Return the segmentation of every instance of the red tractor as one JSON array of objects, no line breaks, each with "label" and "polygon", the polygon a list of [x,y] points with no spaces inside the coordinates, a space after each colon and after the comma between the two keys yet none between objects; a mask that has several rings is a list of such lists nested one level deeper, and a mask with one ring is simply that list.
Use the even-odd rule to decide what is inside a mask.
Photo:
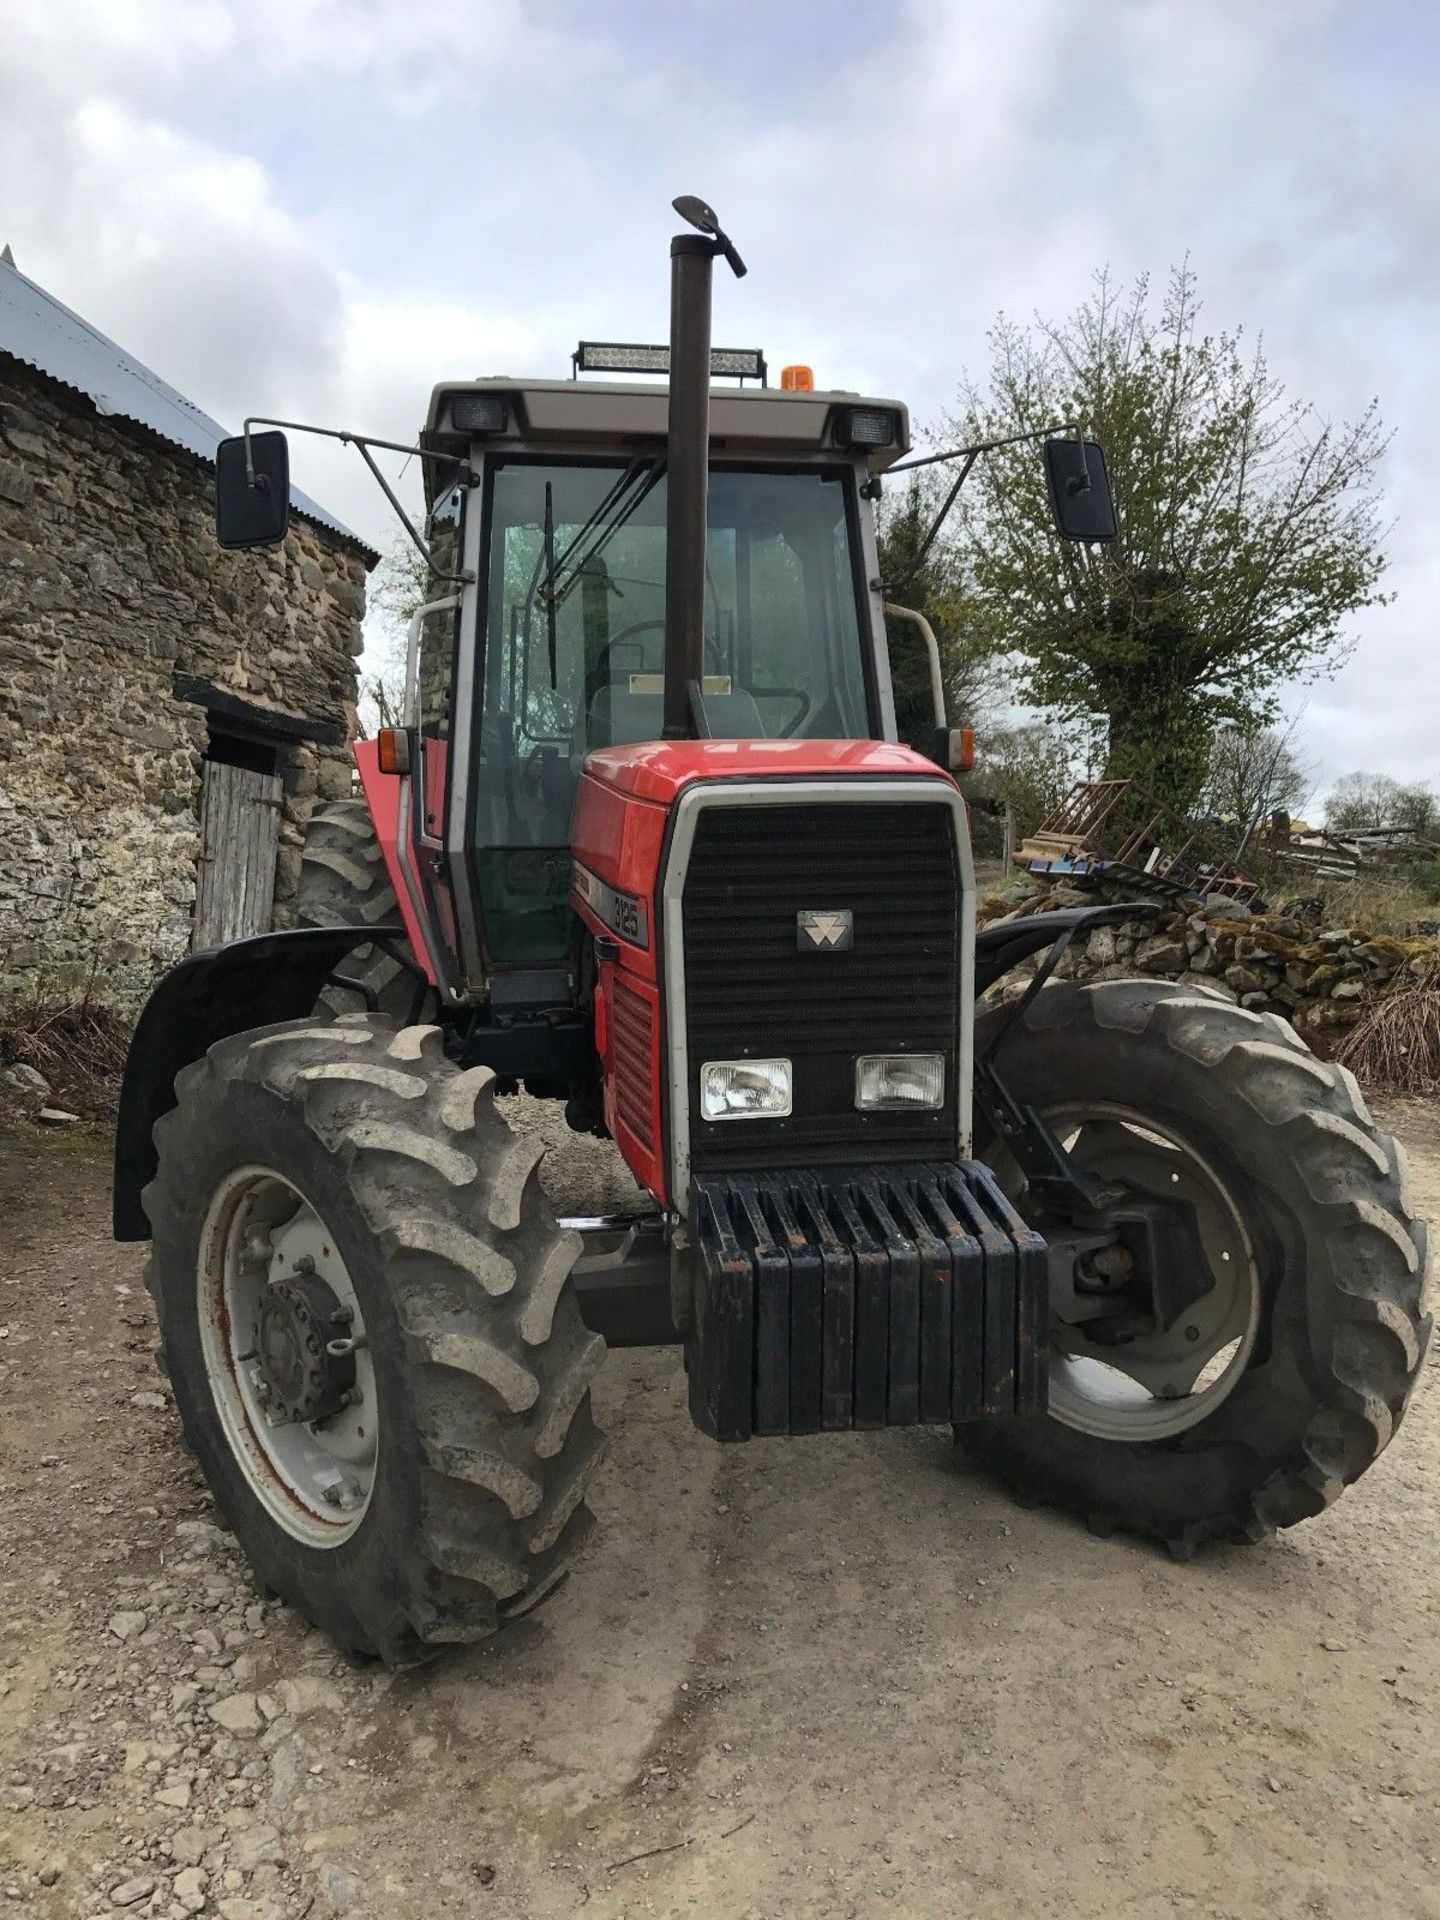
[{"label": "red tractor", "polygon": [[[318,808],[307,848],[304,926],[193,955],[159,983],[138,1026],[126,1074],[116,1161],[116,1234],[153,1242],[150,1276],[184,1433],[260,1578],[353,1652],[402,1663],[483,1635],[537,1603],[565,1573],[589,1523],[584,1499],[602,1451],[589,1396],[608,1344],[682,1344],[693,1420],[717,1441],[925,1423],[946,1427],[1017,1492],[1189,1552],[1208,1540],[1254,1539],[1320,1511],[1377,1458],[1402,1414],[1425,1347],[1423,1230],[1407,1209],[1402,1161],[1343,1070],[1317,1061],[1281,1019],[1154,979],[1057,984],[1052,967],[1078,929],[1144,909],[1097,904],[975,930],[975,889],[957,746],[939,709],[933,758],[898,744],[872,502],[909,447],[900,404],[813,389],[803,368],[768,388],[762,357],[710,348],[712,260],[744,270],[707,206],[686,198],[673,254],[670,348],[582,346],[571,381],[491,379],[437,387],[422,437],[431,597],[412,623],[406,724],[355,748],[363,799]],[[645,1196],[628,1214],[556,1218],[535,1175],[542,1147],[514,1130],[498,1097],[523,1089],[614,1144]],[[290,496],[285,438],[248,427],[217,458],[217,532],[229,547],[283,539]],[[1067,426],[1043,448],[1061,537],[1104,540],[1115,530],[1102,452]],[[976,1019],[976,995],[1048,948],[1026,992]],[[578,375],[668,371],[668,386]]]}]

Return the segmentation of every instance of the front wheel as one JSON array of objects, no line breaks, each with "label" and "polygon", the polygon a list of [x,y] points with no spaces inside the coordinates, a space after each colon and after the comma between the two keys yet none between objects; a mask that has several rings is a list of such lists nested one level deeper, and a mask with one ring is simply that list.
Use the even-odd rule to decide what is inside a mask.
[{"label": "front wheel", "polygon": [[602,1449],[590,1416],[589,1387],[605,1345],[584,1326],[569,1277],[580,1236],[558,1229],[534,1178],[539,1148],[514,1134],[496,1110],[489,1069],[457,1070],[445,1057],[437,1027],[398,1027],[380,1015],[350,1015],[334,1021],[296,1021],[224,1039],[178,1077],[176,1106],[157,1124],[158,1173],[144,1195],[154,1237],[149,1276],[180,1419],[213,1493],[262,1580],[352,1652],[410,1665],[441,1644],[476,1640],[535,1603],[561,1579],[590,1522],[583,1498]]},{"label": "front wheel", "polygon": [[[1351,1075],[1314,1058],[1284,1021],[1163,983],[1124,981],[1046,988],[1001,1042],[995,1065],[1013,1096],[1042,1112],[1072,1157],[1149,1224],[1121,1261],[1088,1276],[1088,1292],[1052,1302],[1050,1414],[961,1428],[960,1442],[1023,1497],[1075,1511],[1100,1532],[1125,1527],[1161,1539],[1181,1558],[1209,1539],[1255,1540],[1324,1509],[1376,1459],[1394,1433],[1417,1375],[1431,1326],[1424,1312],[1425,1229],[1407,1210],[1402,1150],[1373,1124]],[[1030,1211],[1022,1174],[999,1140],[977,1143],[1023,1211]],[[977,1022],[976,1053],[982,1055],[1004,1012]]]}]

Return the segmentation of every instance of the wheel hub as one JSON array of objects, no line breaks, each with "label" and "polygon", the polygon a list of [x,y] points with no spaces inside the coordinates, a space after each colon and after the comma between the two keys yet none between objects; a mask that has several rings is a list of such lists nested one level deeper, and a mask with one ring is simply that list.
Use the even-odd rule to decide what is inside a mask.
[{"label": "wheel hub", "polygon": [[270,1279],[260,1293],[255,1327],[256,1389],[273,1423],[310,1422],[331,1417],[347,1406],[356,1382],[355,1344],[346,1337],[351,1315],[325,1280],[304,1263],[293,1273]]},{"label": "wheel hub", "polygon": [[[1260,1292],[1253,1248],[1227,1183],[1194,1144],[1156,1117],[1109,1101],[1076,1101],[1046,1109],[1043,1115],[1065,1151],[1107,1192],[1111,1243],[1081,1250],[1069,1289],[1052,1288],[1050,1415],[1064,1424],[1106,1440],[1147,1441],[1174,1438],[1199,1423],[1229,1394],[1249,1364],[1257,1333]],[[995,1164],[1012,1199],[1024,1199],[1025,1175],[1014,1156],[1002,1147]]]}]

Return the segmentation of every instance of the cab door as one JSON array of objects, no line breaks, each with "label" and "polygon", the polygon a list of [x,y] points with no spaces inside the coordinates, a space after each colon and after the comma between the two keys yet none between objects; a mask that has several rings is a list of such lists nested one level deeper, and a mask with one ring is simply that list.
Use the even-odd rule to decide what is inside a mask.
[{"label": "cab door", "polygon": [[427,541],[435,566],[427,600],[412,614],[406,668],[407,709],[415,751],[406,804],[407,817],[399,824],[436,970],[453,991],[462,989],[464,972],[454,891],[445,854],[445,835],[454,739],[455,686],[462,604],[461,591],[442,577],[460,572],[465,488],[459,483],[437,498],[427,523]]}]

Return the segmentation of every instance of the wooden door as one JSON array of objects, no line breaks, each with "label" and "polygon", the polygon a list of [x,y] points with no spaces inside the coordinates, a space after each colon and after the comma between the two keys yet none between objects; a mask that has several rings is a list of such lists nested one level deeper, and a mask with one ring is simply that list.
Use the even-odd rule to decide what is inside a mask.
[{"label": "wooden door", "polygon": [[200,819],[201,845],[192,946],[200,950],[271,929],[282,783],[280,776],[209,759],[203,764]]}]

